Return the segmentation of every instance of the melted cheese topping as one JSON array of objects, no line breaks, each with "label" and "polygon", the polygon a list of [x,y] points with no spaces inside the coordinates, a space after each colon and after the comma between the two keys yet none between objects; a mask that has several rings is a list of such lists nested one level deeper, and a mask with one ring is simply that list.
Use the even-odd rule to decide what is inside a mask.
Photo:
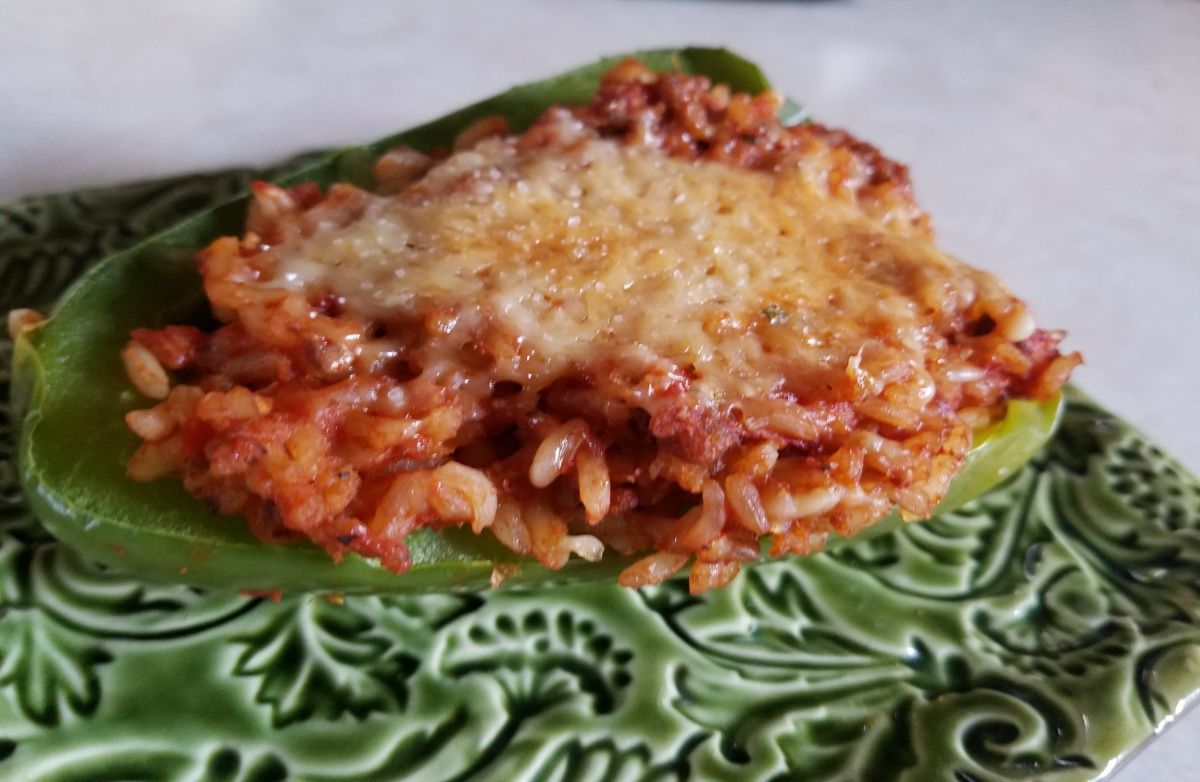
[{"label": "melted cheese topping", "polygon": [[845,383],[865,345],[888,354],[887,360],[924,366],[925,349],[974,298],[1002,292],[993,278],[939,252],[926,236],[902,226],[883,226],[849,201],[832,197],[823,181],[800,165],[778,173],[673,158],[657,150],[596,138],[571,125],[550,146],[524,151],[515,139],[492,139],[439,163],[419,184],[396,196],[372,196],[364,215],[346,226],[322,228],[310,237],[273,248],[275,272],[262,284],[342,297],[345,314],[370,319],[423,319],[432,311],[451,312],[482,334],[500,335],[513,346],[511,360],[494,368],[496,378],[544,384],[567,373],[598,372],[667,360],[693,378],[693,390],[713,401],[787,393],[801,399],[827,395]]}]

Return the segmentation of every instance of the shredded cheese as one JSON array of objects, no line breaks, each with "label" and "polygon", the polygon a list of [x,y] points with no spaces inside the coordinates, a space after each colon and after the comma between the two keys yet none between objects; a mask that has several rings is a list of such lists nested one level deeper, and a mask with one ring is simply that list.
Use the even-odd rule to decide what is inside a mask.
[{"label": "shredded cheese", "polygon": [[865,345],[887,354],[888,361],[923,366],[926,348],[947,329],[937,318],[961,312],[975,297],[1006,295],[993,278],[944,254],[922,233],[880,223],[847,200],[832,198],[820,176],[802,165],[775,172],[679,159],[653,149],[590,136],[566,117],[550,148],[522,149],[517,138],[491,138],[438,164],[420,183],[394,196],[372,196],[361,219],[273,249],[274,272],[260,284],[340,297],[344,313],[367,319],[422,318],[432,311],[448,312],[474,329],[498,335],[513,344],[512,364],[494,368],[496,378],[544,384],[561,375],[667,361],[689,373],[695,393],[719,402],[783,393],[810,399],[849,382]]}]

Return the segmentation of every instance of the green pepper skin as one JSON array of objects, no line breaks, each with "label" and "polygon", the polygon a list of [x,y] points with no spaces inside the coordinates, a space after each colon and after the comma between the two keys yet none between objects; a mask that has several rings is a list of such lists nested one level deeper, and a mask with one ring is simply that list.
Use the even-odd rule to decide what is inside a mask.
[{"label": "green pepper skin", "polygon": [[[509,551],[489,536],[476,537],[468,530],[418,531],[407,538],[414,566],[402,576],[352,554],[339,563],[311,544],[267,545],[257,540],[239,519],[217,516],[170,479],[141,485],[125,477],[125,465],[138,440],[124,425],[124,413],[148,404],[131,389],[117,355],[132,329],[202,320],[207,309],[193,255],[218,236],[241,233],[248,200],[242,197],[184,222],[96,265],[62,297],[48,320],[19,337],[14,350],[13,402],[21,423],[19,458],[26,499],[47,528],[84,556],[152,580],[188,583],[209,588],[357,593],[478,589],[489,585],[495,564],[510,566],[506,586],[612,578],[632,560],[609,556],[597,564],[573,559],[560,571],[550,571]],[[422,126],[366,146],[341,151],[280,181],[284,185],[313,180],[326,187],[339,180],[369,186],[372,162],[383,152],[399,143],[427,150],[447,146],[457,132],[482,116],[502,113],[516,132],[525,128],[553,103],[582,103],[592,96],[601,75],[625,54],[512,90]],[[955,506],[995,485],[1034,454],[1051,434],[1060,403],[1013,403],[1006,418],[982,437],[953,485],[945,506]],[[691,48],[633,53],[654,68],[701,73],[741,91],[758,93],[770,86],[758,67],[724,50]],[[898,522],[891,520],[868,531],[886,531]],[[799,118],[794,104],[788,104],[789,120]]]}]

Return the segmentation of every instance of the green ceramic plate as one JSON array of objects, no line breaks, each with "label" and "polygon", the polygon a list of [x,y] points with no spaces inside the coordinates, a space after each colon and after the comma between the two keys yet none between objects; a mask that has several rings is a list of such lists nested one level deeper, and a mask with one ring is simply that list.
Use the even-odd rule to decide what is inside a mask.
[{"label": "green ceramic plate", "polygon": [[[693,599],[682,582],[636,592],[592,585],[522,593],[347,598],[343,605],[304,595],[274,601],[145,584],[80,560],[46,535],[29,515],[18,493],[7,408],[0,437],[0,778],[15,780],[225,780],[675,780],[1084,780],[1101,778],[1182,708],[1200,685],[1200,483],[1120,420],[1073,392],[1060,433],[1043,455],[999,489],[950,515],[827,554],[756,567],[722,591]],[[245,189],[250,173],[236,171],[29,199],[0,209],[0,306],[47,306],[89,263]]]}]

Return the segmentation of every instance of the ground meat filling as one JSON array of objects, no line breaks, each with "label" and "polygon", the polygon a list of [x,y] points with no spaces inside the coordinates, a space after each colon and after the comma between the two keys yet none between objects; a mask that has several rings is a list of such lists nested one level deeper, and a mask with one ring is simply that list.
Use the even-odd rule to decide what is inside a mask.
[{"label": "ground meat filling", "polygon": [[1060,390],[1080,356],[1057,351],[1061,333],[1038,330],[1027,308],[992,277],[938,251],[902,167],[844,132],[815,125],[781,126],[776,95],[738,95],[701,77],[653,73],[634,60],[611,69],[588,106],[552,108],[520,135],[493,116],[471,126],[443,153],[397,148],[377,161],[375,188],[255,185],[244,236],[219,238],[198,256],[206,293],[221,327],[210,333],[185,325],[136,330],[121,356],[136,387],[159,403],[126,417],[142,441],[127,469],[139,481],[174,475],[221,514],[241,515],[264,540],[310,539],[338,558],[352,551],[402,573],[412,565],[404,539],[417,529],[466,526],[554,569],[576,556],[637,555],[619,580],[630,587],[660,582],[688,565],[694,593],[724,584],[761,552],[760,539],[770,535],[772,555],[818,551],[829,534],[852,535],[898,508],[909,518],[933,511],[970,449],[972,429],[996,417],[1010,398],[1045,398]]}]

